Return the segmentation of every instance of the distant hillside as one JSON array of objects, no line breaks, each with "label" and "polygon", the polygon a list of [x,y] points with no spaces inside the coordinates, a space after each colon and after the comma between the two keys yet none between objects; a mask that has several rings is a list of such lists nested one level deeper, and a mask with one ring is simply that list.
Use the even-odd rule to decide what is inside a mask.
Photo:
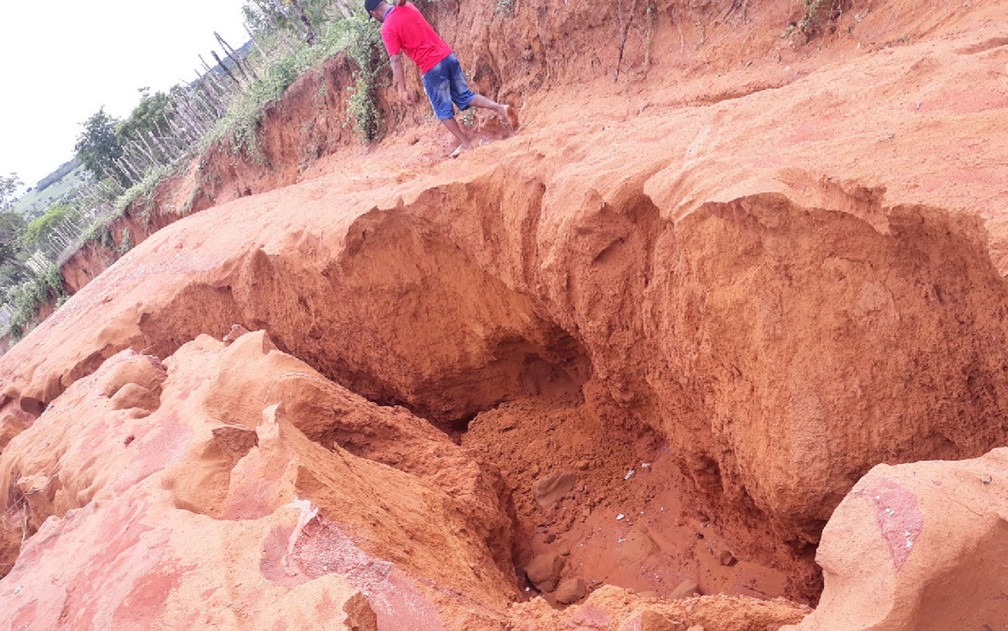
[{"label": "distant hillside", "polygon": [[40,193],[53,184],[63,178],[74,169],[81,165],[81,160],[76,156],[72,159],[60,164],[58,168],[39,180],[35,185],[34,190],[36,193]]},{"label": "distant hillside", "polygon": [[41,192],[62,178],[81,165],[81,161],[75,156],[73,159],[64,163],[54,171],[39,181],[33,189],[37,192]]},{"label": "distant hillside", "polygon": [[12,210],[31,220],[40,216],[55,203],[68,201],[73,198],[75,192],[86,180],[88,176],[87,171],[76,158],[64,164],[40,181],[34,188],[30,189],[13,204]]}]

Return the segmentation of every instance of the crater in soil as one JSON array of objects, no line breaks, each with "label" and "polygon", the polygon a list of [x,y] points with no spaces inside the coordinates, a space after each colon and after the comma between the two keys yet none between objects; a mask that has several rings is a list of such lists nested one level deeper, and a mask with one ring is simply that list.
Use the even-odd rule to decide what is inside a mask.
[{"label": "crater in soil", "polygon": [[[550,223],[550,188],[497,167],[469,183],[436,188],[392,209],[332,214],[336,228],[327,233],[285,224],[275,243],[259,244],[260,222],[294,221],[267,195],[205,212],[155,234],[143,247],[162,292],[149,296],[122,265],[91,283],[45,326],[65,332],[99,311],[112,323],[66,358],[63,375],[88,375],[109,351],[132,346],[166,358],[203,332],[219,339],[236,323],[266,332],[277,347],[372,404],[402,405],[499,470],[515,507],[513,534],[490,542],[496,559],[512,559],[523,593],[565,605],[606,584],[669,599],[703,593],[816,602],[823,585],[812,556],[826,518],[861,473],[884,458],[910,459],[982,453],[1003,436],[998,423],[971,432],[947,420],[999,418],[1001,398],[966,396],[976,389],[1008,389],[1004,359],[988,352],[986,340],[1004,340],[1006,292],[970,222],[951,219],[934,209],[873,207],[882,228],[851,212],[804,208],[781,194],[762,194],[700,208],[675,222],[633,181],[604,195],[597,190],[569,208],[571,229]],[[393,445],[392,466],[419,458],[376,427],[341,427],[339,410],[326,405],[329,386],[292,386],[284,379],[268,389],[269,398],[284,402],[306,437],[328,449],[363,456],[383,440]],[[235,425],[261,417],[264,396],[234,397],[251,389],[249,373],[222,369],[214,373],[215,392],[229,393],[225,403],[207,399],[214,419]],[[8,397],[21,413],[40,412],[63,382],[56,374],[38,369],[38,383]],[[218,500],[229,488],[223,476],[209,505],[178,491],[178,507],[213,516],[228,513]],[[250,436],[219,434],[214,468],[236,467],[230,439],[247,449]],[[232,242],[210,239],[221,223],[251,216],[233,227]],[[912,376],[920,364],[943,388]],[[187,257],[176,256],[182,238],[196,243]],[[49,349],[43,360],[59,363],[63,349]],[[178,483],[210,496],[209,485]],[[504,209],[490,203],[498,199],[518,200]],[[513,518],[506,509],[492,518],[505,523]],[[500,593],[513,593],[513,584],[500,582]],[[899,398],[900,412],[884,403]]]},{"label": "crater in soil", "polygon": [[527,595],[542,595],[552,604],[563,604],[580,580],[589,592],[607,583],[647,595],[672,598],[703,594],[743,595],[766,599],[780,596],[812,605],[821,591],[821,577],[814,563],[812,546],[801,551],[777,542],[766,527],[760,528],[760,515],[726,514],[703,509],[691,480],[683,474],[661,437],[616,411],[606,411],[577,399],[544,397],[515,400],[475,416],[461,443],[498,468],[512,493],[516,510],[516,567]]}]

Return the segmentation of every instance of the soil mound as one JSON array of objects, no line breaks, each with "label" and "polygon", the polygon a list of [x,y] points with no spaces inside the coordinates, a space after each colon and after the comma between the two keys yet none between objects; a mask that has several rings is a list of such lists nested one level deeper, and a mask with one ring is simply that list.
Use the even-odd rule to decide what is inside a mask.
[{"label": "soil mound", "polygon": [[[437,429],[401,409],[380,408],[330,382],[302,362],[278,351],[262,332],[244,334],[228,345],[201,335],[164,360],[126,350],[107,360],[96,372],[72,385],[27,429],[11,441],[0,456],[0,482],[6,488],[1,556],[7,566],[24,546],[6,577],[4,617],[10,629],[27,620],[35,628],[232,626],[241,619],[254,620],[257,627],[303,623],[307,628],[331,615],[351,626],[377,620],[380,627],[428,629],[487,625],[477,612],[500,610],[518,591],[511,569],[509,501],[498,473],[473,459]],[[447,616],[464,611],[474,621],[453,620]]]},{"label": "soil mound", "polygon": [[1008,614],[1002,601],[1008,586],[1001,564],[1008,549],[1006,526],[1008,449],[998,448],[980,458],[957,462],[921,462],[896,466],[878,465],[857,483],[830,518],[816,557],[824,572],[826,588],[817,610],[794,629],[963,629],[967,628],[994,629],[1008,626]]}]

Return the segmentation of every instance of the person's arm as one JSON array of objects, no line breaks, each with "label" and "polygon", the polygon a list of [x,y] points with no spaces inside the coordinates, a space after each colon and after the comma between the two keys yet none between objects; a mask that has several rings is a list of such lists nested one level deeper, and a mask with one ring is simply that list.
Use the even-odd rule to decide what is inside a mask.
[{"label": "person's arm", "polygon": [[393,74],[393,82],[397,89],[399,95],[402,100],[409,104],[413,104],[413,99],[406,87],[402,58],[402,52],[390,56],[390,60]]}]

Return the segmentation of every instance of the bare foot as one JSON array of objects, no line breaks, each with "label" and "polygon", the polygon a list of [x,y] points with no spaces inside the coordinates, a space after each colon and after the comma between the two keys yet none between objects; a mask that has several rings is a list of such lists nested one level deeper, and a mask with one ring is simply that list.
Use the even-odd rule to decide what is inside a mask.
[{"label": "bare foot", "polygon": [[506,118],[509,126],[513,132],[517,132],[519,125],[519,120],[516,112],[513,106],[509,105],[504,106]]},{"label": "bare foot", "polygon": [[460,144],[450,155],[451,158],[457,158],[463,153],[472,149],[471,144]]}]

